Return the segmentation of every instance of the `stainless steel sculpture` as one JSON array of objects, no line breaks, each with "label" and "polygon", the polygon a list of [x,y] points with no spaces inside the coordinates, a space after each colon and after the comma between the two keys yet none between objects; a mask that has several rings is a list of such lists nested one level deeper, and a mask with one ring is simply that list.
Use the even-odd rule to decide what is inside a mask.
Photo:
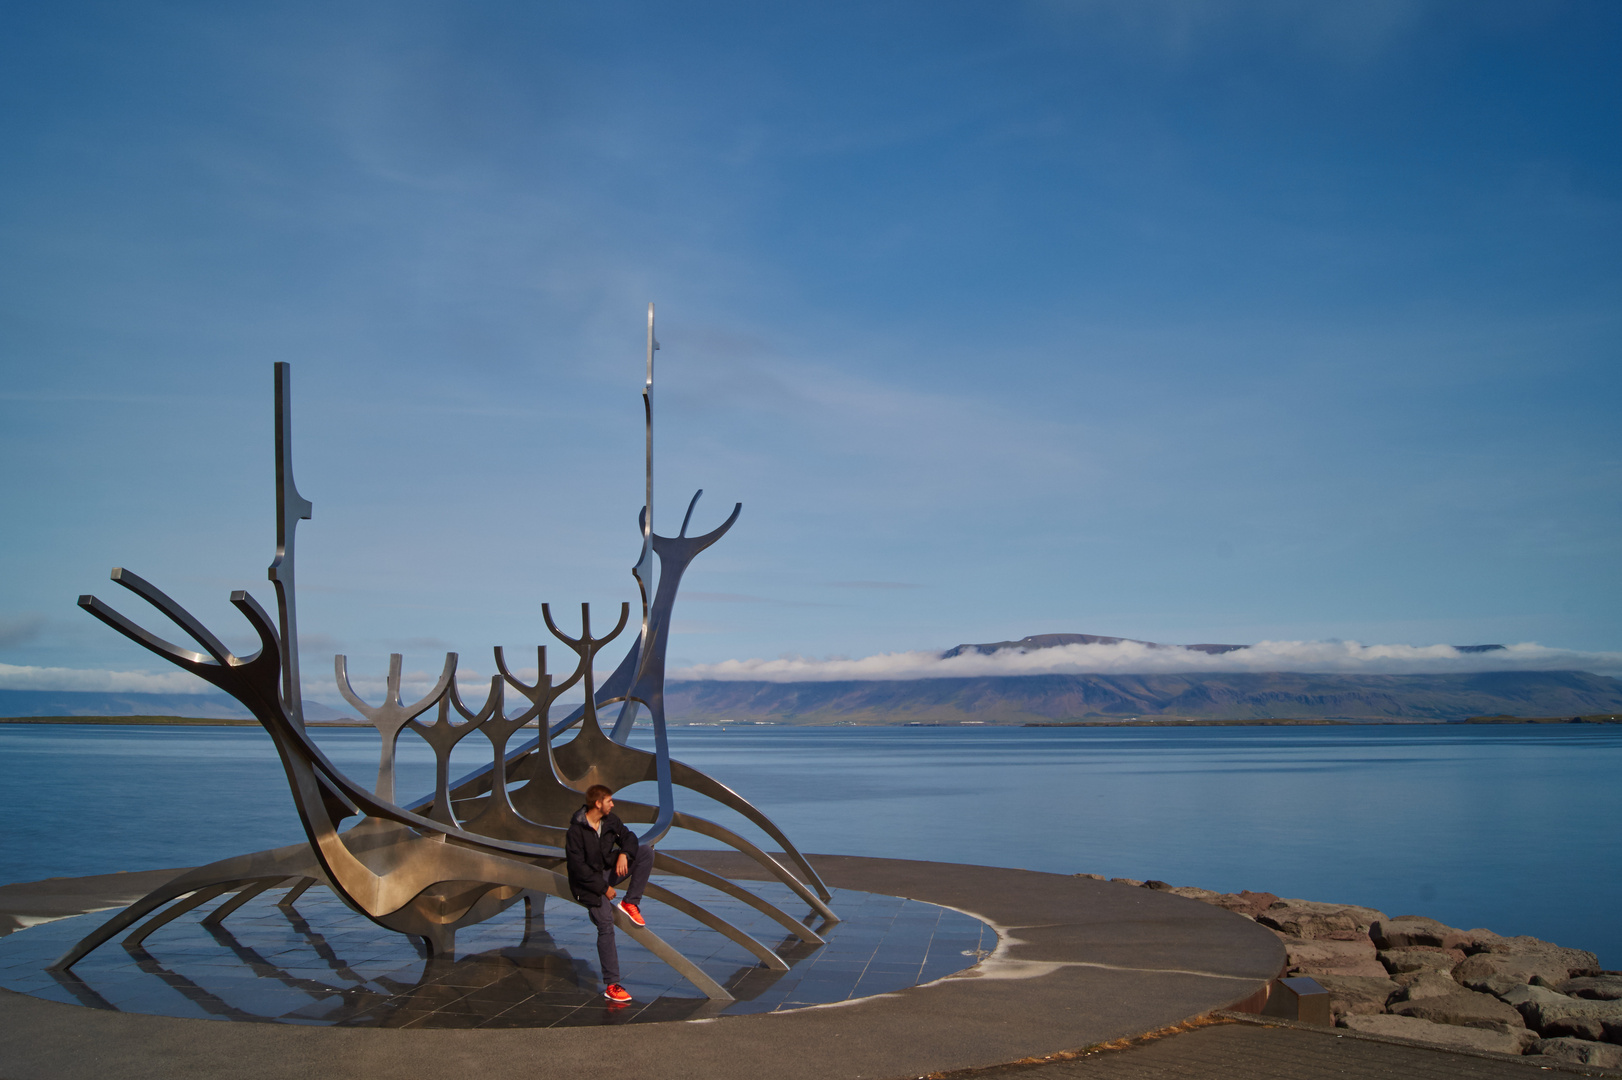
[{"label": "stainless steel sculpture", "polygon": [[[168,921],[221,897],[229,897],[203,920],[215,926],[255,896],[283,884],[292,886],[280,904],[287,908],[318,882],[379,926],[423,940],[430,955],[452,954],[457,928],[481,922],[519,902],[540,906],[548,894],[569,899],[562,845],[569,817],[594,782],[619,789],[644,780],[657,783],[658,805],[619,801],[616,809],[626,821],[652,824],[642,841],[655,846],[675,827],[719,839],[753,859],[805,901],[811,914],[799,919],[732,881],[656,850],[654,870],[715,888],[770,916],[801,942],[822,944],[810,922],[838,920],[826,903],[832,896],[808,862],[767,817],[726,786],[670,757],[664,710],[664,659],[677,590],[687,566],[735,524],[742,504],[715,530],[698,538],[685,535],[700,493],[693,497],[677,537],[657,535],[652,515],[654,311],[650,304],[644,405],[647,443],[647,497],[640,516],[642,550],[633,572],[642,595],[642,625],[626,656],[600,689],[594,685],[593,660],[627,626],[630,605],[623,604],[613,631],[593,637],[589,607],[582,604],[578,637],[563,632],[544,603],[541,618],[576,659],[568,676],[554,682],[544,646],[537,648],[537,681],[527,685],[512,672],[498,646],[488,696],[476,709],[463,701],[456,686],[457,654],[447,654],[440,678],[427,695],[408,705],[400,699],[402,656],[391,656],[384,701],[371,706],[352,689],[344,655],[334,657],[338,691],[379,731],[382,742],[376,786],[370,791],[335,768],[305,731],[299,674],[294,565],[296,524],[311,517],[312,504],[299,494],[292,474],[289,365],[275,364],[277,551],[268,571],[278,600],[275,621],[243,590],[230,598],[259,636],[260,649],[238,658],[196,619],[153,585],[121,568],[111,578],[152,605],[204,651],[175,645],[136,625],[91,595],[79,598],[80,607],[139,644],[241,701],[271,736],[282,762],[308,842],[223,860],[183,873],[104,923],[53,965],[60,973],[132,926],[124,945],[133,949]],[[408,727],[431,745],[437,762],[434,792],[408,807],[396,803],[394,765],[398,739]],[[793,870],[730,829],[675,808],[676,786],[707,796],[743,814],[780,845]],[[651,884],[646,893],[741,945],[769,969],[788,969],[773,950],[705,908],[662,886]],[[713,1000],[732,1000],[725,988],[650,931],[620,915],[616,924]],[[448,771],[453,748],[476,730],[490,743],[491,765],[453,782]],[[654,729],[654,753],[627,745],[639,709],[646,709]],[[586,692],[583,704],[555,723],[550,713],[558,697],[578,684]],[[533,723],[541,733],[515,750],[507,749],[514,736]],[[621,706],[610,734],[599,724],[599,710]],[[526,704],[509,715],[505,702],[509,686]]]}]

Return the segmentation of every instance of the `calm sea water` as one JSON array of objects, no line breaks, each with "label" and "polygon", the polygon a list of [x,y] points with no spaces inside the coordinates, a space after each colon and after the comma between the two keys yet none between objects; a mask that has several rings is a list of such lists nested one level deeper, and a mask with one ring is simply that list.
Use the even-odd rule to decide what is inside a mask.
[{"label": "calm sea water", "polygon": [[[1526,934],[1596,951],[1605,967],[1622,969],[1622,728],[1593,726],[1381,727],[1314,728],[681,728],[671,734],[675,755],[727,783],[766,810],[804,851],[941,860],[1169,881],[1227,891],[1247,889],[1372,906],[1393,914],[1426,914],[1458,926]],[[297,840],[301,836],[275,752],[259,729],[0,725],[0,881],[189,865]],[[322,746],[357,780],[375,776],[377,735],[365,729],[321,732]],[[419,741],[402,738],[401,795],[422,791],[432,780],[431,756]],[[750,831],[709,801],[694,797],[678,805]],[[476,740],[465,741],[458,765],[477,766]],[[674,846],[713,846],[678,832]]]}]

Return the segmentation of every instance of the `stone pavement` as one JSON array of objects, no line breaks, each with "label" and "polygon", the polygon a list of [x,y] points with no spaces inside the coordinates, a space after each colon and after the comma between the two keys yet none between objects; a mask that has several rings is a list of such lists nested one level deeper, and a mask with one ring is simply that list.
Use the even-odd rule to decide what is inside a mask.
[{"label": "stone pavement", "polygon": [[[838,888],[830,890],[840,921],[812,920],[824,940],[820,945],[789,937],[780,923],[732,896],[689,881],[682,894],[773,948],[788,970],[765,970],[754,954],[656,898],[646,898],[642,911],[664,940],[733,994],[731,1002],[710,1002],[673,968],[629,941],[621,951],[621,983],[632,995],[631,1002],[606,1002],[596,958],[596,929],[575,904],[551,896],[515,906],[458,934],[455,957],[426,958],[413,940],[383,931],[324,889],[310,889],[288,908],[278,906],[282,891],[260,894],[216,926],[202,920],[208,911],[191,911],[165,926],[148,949],[100,948],[80,960],[68,982],[46,970],[109,913],[51,922],[0,940],[0,987],[57,1002],[154,1016],[377,1028],[532,1028],[665,1022],[798,1009],[905,990],[970,969],[998,945],[995,930],[971,916],[921,901]],[[754,890],[786,911],[803,905],[788,887],[776,881],[755,883]]]},{"label": "stone pavement", "polygon": [[[409,1030],[297,1026],[137,1015],[55,1003],[9,992],[0,994],[0,1076],[8,1080],[225,1077],[429,1077],[529,1075],[537,1070],[592,1076],[608,1064],[617,1075],[666,1078],[818,1080],[827,1077],[914,1077],[933,1071],[981,1067],[1141,1034],[1249,997],[1281,969],[1285,954],[1274,934],[1243,918],[1181,897],[1081,878],[950,864],[826,856],[812,858],[831,886],[919,899],[969,912],[999,928],[995,954],[959,976],[892,994],[784,1013],[597,1029]],[[72,881],[0,891],[0,909],[29,914],[26,905],[55,895],[59,911],[75,890]],[[728,851],[689,855],[736,878],[755,877],[754,864]],[[83,908],[108,904],[108,888],[131,892],[127,883],[101,878],[79,898]]]},{"label": "stone pavement", "polygon": [[[942,1076],[955,1080],[1133,1080],[1151,1077],[1196,1077],[1205,1080],[1313,1080],[1320,1077],[1485,1080],[1525,1080],[1532,1073],[1616,1077],[1604,1070],[1442,1050],[1301,1025],[1225,1021],[1211,1014],[1251,994],[1281,968],[1283,951],[1274,935],[1238,916],[1170,894],[1063,876],[945,864],[819,856],[814,861],[831,885],[910,897],[968,911],[997,925],[1003,938],[996,954],[966,976],[846,1005],[771,1015],[597,1030],[403,1031],[175,1019],[92,1010],[0,991],[0,1079],[230,1077],[292,1078],[522,1076],[541,1070],[656,1078],[889,1078]],[[171,876],[169,871],[0,886],[0,932],[38,920],[124,903]],[[737,878],[752,877],[750,865],[728,851],[685,854]]]},{"label": "stone pavement", "polygon": [[1171,1077],[1210,1080],[1326,1080],[1531,1080],[1531,1075],[1617,1077],[1621,1072],[1570,1065],[1551,1065],[1547,1058],[1522,1058],[1467,1054],[1358,1036],[1337,1029],[1216,1022],[1162,1037],[1132,1041],[1123,1047],[1102,1049],[1070,1060],[1008,1066],[950,1074],[936,1074],[947,1080],[1166,1080]]}]

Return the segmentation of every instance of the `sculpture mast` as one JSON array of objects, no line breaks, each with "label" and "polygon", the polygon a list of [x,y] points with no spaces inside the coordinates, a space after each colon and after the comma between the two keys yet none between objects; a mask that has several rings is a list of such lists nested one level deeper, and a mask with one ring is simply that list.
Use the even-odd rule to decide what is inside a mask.
[{"label": "sculpture mast", "polygon": [[[654,454],[653,410],[654,354],[661,348],[655,336],[655,306],[651,301],[648,306],[648,320],[646,354],[646,375],[643,396],[645,419],[645,505],[641,518],[643,542],[639,560],[633,570],[641,591],[643,612],[640,635],[640,652],[644,658],[650,643],[651,623],[651,607],[655,589],[652,549],[654,480],[653,476]],[[616,738],[627,736],[636,711],[634,702],[628,702],[615,729]]]},{"label": "sculpture mast", "polygon": [[[654,496],[653,477],[654,456],[653,437],[653,406],[654,354],[660,347],[655,335],[655,306],[651,301],[648,308],[648,322],[646,364],[646,380],[643,392],[646,424],[646,490],[643,526],[644,545],[641,565],[651,573],[651,541],[653,534],[653,500]],[[651,578],[646,578],[650,592],[653,584]],[[647,622],[645,617],[643,631],[646,640]]]},{"label": "sculpture mast", "polygon": [[290,407],[290,365],[278,361],[274,366],[276,514],[276,554],[268,570],[269,581],[273,582],[278,604],[283,707],[294,723],[303,726],[297,623],[296,619],[295,538],[297,521],[311,519],[312,504],[299,493],[293,478]]}]

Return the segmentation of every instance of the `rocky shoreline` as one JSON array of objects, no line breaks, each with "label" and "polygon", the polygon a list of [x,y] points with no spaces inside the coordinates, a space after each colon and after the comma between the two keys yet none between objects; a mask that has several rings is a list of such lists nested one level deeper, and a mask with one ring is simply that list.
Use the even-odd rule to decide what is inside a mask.
[{"label": "rocky shoreline", "polygon": [[[1423,916],[1390,916],[1368,907],[1282,898],[1263,892],[1219,893],[1206,889],[1116,878],[1117,883],[1169,892],[1228,909],[1272,929],[1285,944],[1289,975],[1309,975],[1329,992],[1335,1025],[1356,1031],[1508,1055],[1538,1055],[1563,1062],[1622,1069],[1622,972],[1600,970],[1594,953],[1555,945],[1529,936],[1506,937],[1484,929],[1459,930]],[[1100,874],[1077,875],[1105,881]]]}]

